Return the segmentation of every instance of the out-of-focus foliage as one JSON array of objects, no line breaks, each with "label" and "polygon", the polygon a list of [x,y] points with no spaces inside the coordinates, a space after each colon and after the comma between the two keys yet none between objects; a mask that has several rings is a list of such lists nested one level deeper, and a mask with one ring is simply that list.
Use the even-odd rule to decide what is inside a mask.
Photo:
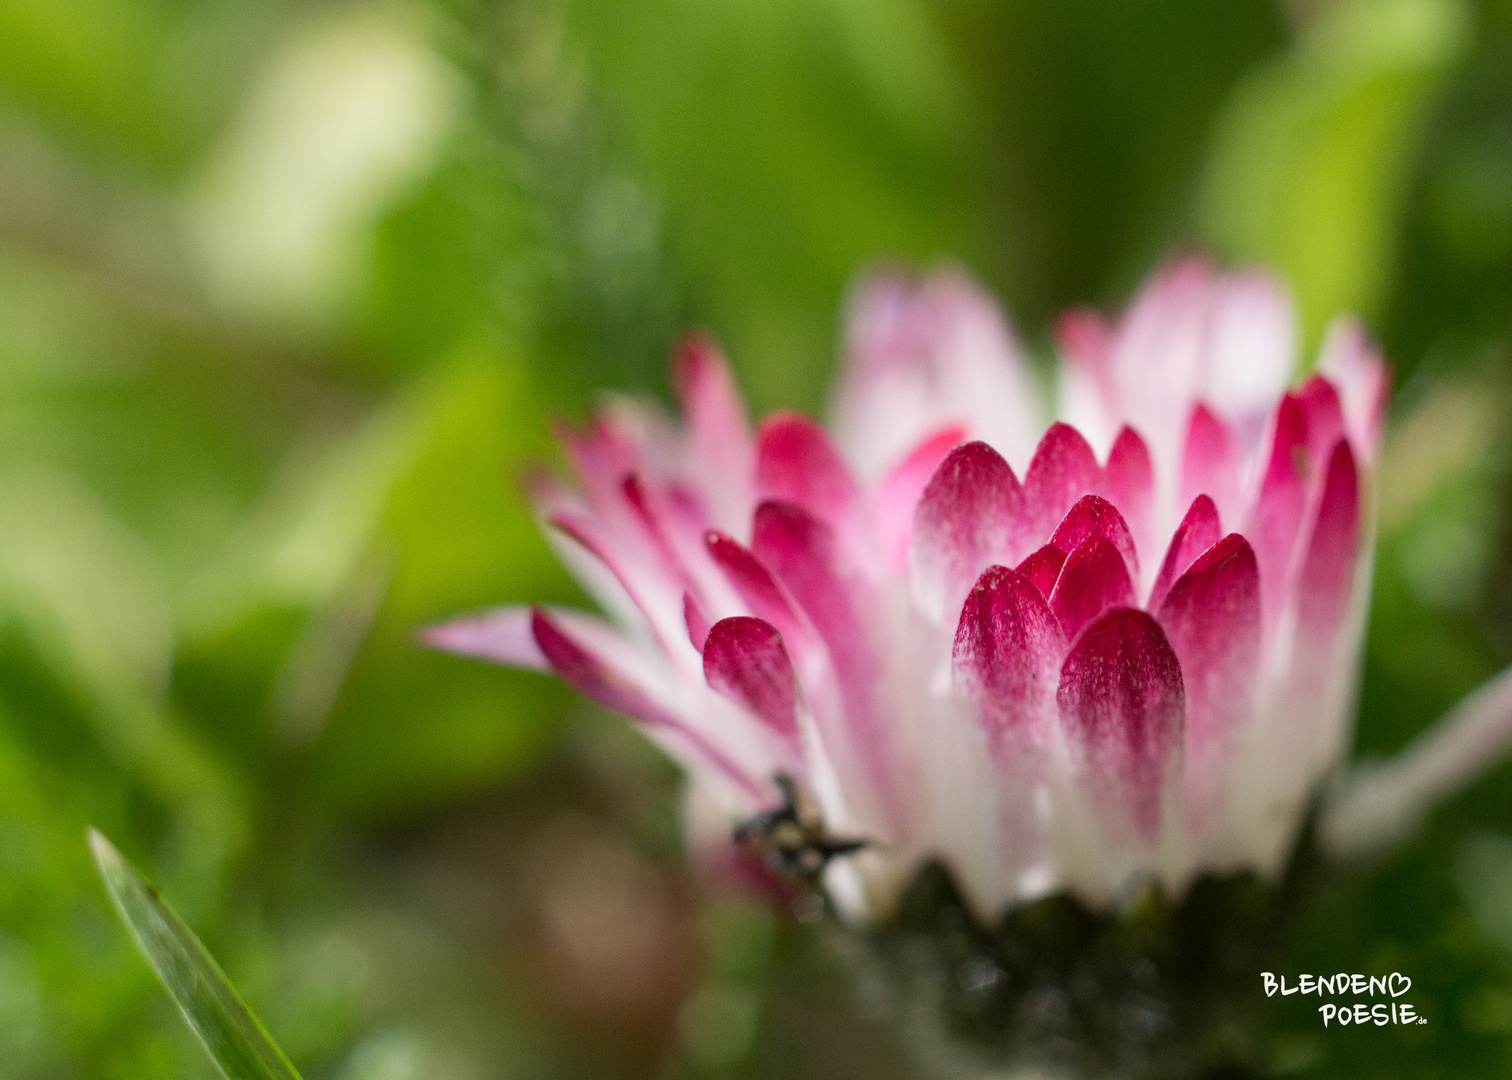
[{"label": "out-of-focus foliage", "polygon": [[[678,867],[672,771],[632,735],[547,682],[418,650],[416,624],[492,602],[576,597],[535,533],[517,481],[549,448],[547,417],[579,415],[597,386],[660,393],[666,350],[685,324],[719,333],[756,405],[822,409],[846,281],[866,260],[959,258],[1000,293],[1037,349],[1060,305],[1117,302],[1165,251],[1192,242],[1277,265],[1293,278],[1311,338],[1336,305],[1359,306],[1397,364],[1400,392],[1380,487],[1381,540],[1359,736],[1361,753],[1389,753],[1512,654],[1512,10],[1505,0],[1005,0],[345,0],[0,0],[0,1059],[17,1079],[207,1077],[211,1068],[111,915],[82,838],[96,824],[161,885],[307,1077],[906,1076],[904,1060],[789,923],[742,902],[698,897]],[[1429,1026],[1340,1034],[1277,998],[1270,1074],[1503,1076],[1512,1057],[1512,952],[1508,952],[1512,771],[1503,766],[1444,809],[1401,856],[1318,897],[1296,930],[1293,970],[1401,969],[1413,977]]]}]

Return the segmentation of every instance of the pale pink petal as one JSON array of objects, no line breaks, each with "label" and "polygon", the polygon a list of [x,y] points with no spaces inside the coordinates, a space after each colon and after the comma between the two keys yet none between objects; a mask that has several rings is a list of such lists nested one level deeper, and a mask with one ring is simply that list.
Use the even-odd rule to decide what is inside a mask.
[{"label": "pale pink petal", "polygon": [[1112,380],[1110,355],[1113,344],[1112,329],[1100,314],[1092,310],[1079,308],[1067,311],[1058,318],[1055,325],[1056,342],[1064,361],[1058,368],[1058,397],[1060,418],[1081,432],[1096,450],[1111,446],[1119,426],[1120,404],[1116,387]]},{"label": "pale pink petal", "polygon": [[1272,625],[1279,612],[1288,577],[1291,559],[1306,506],[1308,482],[1306,453],[1307,441],[1305,414],[1299,400],[1291,393],[1282,398],[1273,418],[1270,451],[1262,478],[1259,496],[1246,535],[1252,538],[1260,571],[1262,611],[1267,626]]},{"label": "pale pink petal", "polygon": [[1357,454],[1364,461],[1373,462],[1378,450],[1391,391],[1391,369],[1374,347],[1360,322],[1352,317],[1340,317],[1333,321],[1326,332],[1318,363],[1319,372],[1330,379],[1340,394],[1348,432]]},{"label": "pale pink petal", "polygon": [[1189,505],[1198,496],[1204,495],[1210,498],[1221,517],[1237,522],[1241,511],[1240,458],[1235,439],[1228,425],[1199,402],[1193,408],[1188,422],[1182,460],[1178,505]]},{"label": "pale pink petal", "polygon": [[976,579],[989,565],[1013,561],[1021,495],[1019,485],[1006,461],[994,449],[979,441],[959,446],[948,454],[926,486],[915,511],[908,557],[912,592],[918,607],[937,623],[953,621]]},{"label": "pale pink petal", "polygon": [[881,539],[883,552],[890,570],[897,573],[905,568],[915,510],[928,483],[947,454],[965,441],[965,430],[957,425],[950,425],[929,435],[885,474],[876,487],[873,498],[873,516]]},{"label": "pale pink petal", "polygon": [[[635,547],[607,534],[600,522],[584,516],[562,513],[552,518],[547,524],[608,570],[612,579],[633,605],[633,611],[622,611],[622,601],[602,582],[591,576],[579,575],[580,579],[605,606],[627,623],[633,624],[642,620],[662,647],[670,653],[684,636],[686,625],[680,600],[681,584],[669,591],[665,569],[654,565],[655,555],[650,552],[638,552]],[[585,571],[591,569],[580,558],[576,564]],[[559,553],[567,554],[564,544],[558,546]]]},{"label": "pale pink petal", "polygon": [[1022,574],[996,565],[985,572],[969,594],[961,614],[951,657],[954,688],[977,704],[987,736],[989,750],[996,756],[1021,756],[1039,749],[1058,667],[1066,646],[1058,623],[1038,589]]},{"label": "pale pink petal", "polygon": [[1146,560],[1152,558],[1158,543],[1155,533],[1155,483],[1153,465],[1144,440],[1132,429],[1124,426],[1116,439],[1106,461],[1104,481],[1106,494],[1126,522],[1137,550],[1144,552]]},{"label": "pale pink petal", "polygon": [[597,513],[611,518],[622,496],[621,485],[626,475],[642,467],[644,463],[635,445],[602,409],[591,416],[585,429],[577,429],[565,421],[555,424],[556,437],[572,464],[590,504]]},{"label": "pale pink petal", "polygon": [[621,483],[621,490],[635,520],[641,529],[648,548],[659,562],[662,573],[679,588],[696,591],[678,553],[674,548],[666,520],[666,513],[658,496],[643,483],[639,475],[633,472],[624,477]]},{"label": "pale pink petal", "polygon": [[1087,308],[1073,308],[1062,313],[1056,320],[1054,328],[1056,344],[1065,360],[1083,370],[1104,378],[1113,342],[1113,331],[1100,312]]},{"label": "pale pink petal", "polygon": [[1065,552],[1056,546],[1048,544],[1038,549],[1016,567],[1017,571],[1033,584],[1044,598],[1048,599],[1052,593],[1067,557]]},{"label": "pale pink petal", "polygon": [[931,431],[947,424],[963,424],[970,438],[985,440],[1010,460],[1025,461],[1042,422],[1035,388],[1017,341],[993,301],[961,272],[946,270],[919,280],[896,274],[880,274],[863,279],[854,290],[848,309],[844,368],[834,419],[839,441],[864,475],[875,476]]},{"label": "pale pink petal", "polygon": [[703,653],[705,677],[712,688],[744,706],[761,719],[778,735],[795,747],[798,743],[797,680],[780,634],[771,624],[754,617],[739,616],[721,620],[709,630]]},{"label": "pale pink petal", "polygon": [[610,628],[590,618],[563,613],[549,614],[537,607],[532,614],[532,633],[542,654],[563,680],[588,698],[609,709],[637,719],[669,740],[689,768],[721,777],[754,799],[766,798],[770,780],[755,771],[769,765],[768,761],[754,760],[719,745],[689,717],[684,715],[671,689],[654,679],[655,661],[624,641]]},{"label": "pale pink petal", "polygon": [[1100,536],[1111,542],[1125,562],[1130,578],[1138,577],[1139,563],[1130,531],[1119,510],[1106,500],[1096,495],[1085,495],[1075,504],[1056,529],[1050,540],[1051,545],[1065,552],[1075,551],[1084,541],[1094,536]]},{"label": "pale pink petal", "polygon": [[1296,329],[1292,303],[1280,281],[1265,273],[1247,271],[1219,277],[1214,283],[1209,302],[1205,361],[1196,392],[1224,415],[1236,418],[1263,415],[1287,386],[1295,367]]},{"label": "pale pink petal", "polygon": [[490,661],[523,670],[548,671],[551,667],[536,644],[531,628],[532,610],[527,605],[498,608],[472,616],[425,628],[420,631],[421,639],[429,646],[456,654]]},{"label": "pale pink petal", "polygon": [[1178,433],[1174,429],[1188,409],[1198,388],[1207,340],[1210,293],[1214,277],[1212,267],[1199,257],[1187,256],[1171,260],[1148,280],[1119,322],[1110,356],[1110,372],[1124,419],[1153,439],[1156,461],[1168,462]]},{"label": "pale pink petal", "polygon": [[1131,608],[1118,608],[1104,614],[1077,638],[1062,667],[1057,696],[1060,721],[1083,789],[1100,811],[1104,829],[1114,839],[1129,838],[1152,844],[1160,832],[1165,787],[1176,771],[1184,719],[1184,694],[1180,664],[1156,621],[1147,613]]},{"label": "pale pink petal", "polygon": [[1258,569],[1254,554],[1244,537],[1232,533],[1203,553],[1172,586],[1158,608],[1158,620],[1179,660],[1186,701],[1184,748],[1184,805],[1188,828],[1199,834],[1209,829],[1221,801],[1238,732],[1254,706],[1252,698],[1260,660],[1260,609]]},{"label": "pale pink petal", "polygon": [[1157,610],[1171,585],[1196,559],[1200,554],[1217,543],[1222,534],[1219,515],[1212,499],[1204,494],[1195,498],[1173,536],[1146,605],[1149,610]]},{"label": "pale pink petal", "polygon": [[703,500],[711,507],[711,525],[730,531],[744,528],[755,502],[750,480],[755,459],[755,450],[746,407],[719,347],[707,336],[694,334],[684,339],[674,358],[672,381],[686,420],[687,438],[684,467],[693,475]]},{"label": "pale pink petal", "polygon": [[1046,431],[1035,452],[1023,484],[1024,517],[1027,535],[1033,540],[1048,540],[1049,535],[1081,496],[1101,490],[1103,473],[1089,445],[1077,431],[1065,424],[1055,423]]},{"label": "pale pink petal", "polygon": [[1091,536],[1074,549],[1068,556],[1049,600],[1049,606],[1056,615],[1067,640],[1073,640],[1081,629],[1110,608],[1135,604],[1133,588],[1125,561],[1114,545],[1102,536]]}]

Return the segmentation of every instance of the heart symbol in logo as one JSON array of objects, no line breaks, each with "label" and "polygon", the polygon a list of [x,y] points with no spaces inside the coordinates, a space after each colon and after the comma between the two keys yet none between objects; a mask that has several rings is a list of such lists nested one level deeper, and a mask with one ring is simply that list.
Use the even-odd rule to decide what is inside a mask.
[{"label": "heart symbol in logo", "polygon": [[[1409,990],[1412,984],[1411,979],[1408,977],[1399,973],[1393,973],[1389,978],[1388,983],[1388,987],[1392,997],[1397,997]],[[1397,989],[1398,979],[1402,984],[1401,989]]]}]

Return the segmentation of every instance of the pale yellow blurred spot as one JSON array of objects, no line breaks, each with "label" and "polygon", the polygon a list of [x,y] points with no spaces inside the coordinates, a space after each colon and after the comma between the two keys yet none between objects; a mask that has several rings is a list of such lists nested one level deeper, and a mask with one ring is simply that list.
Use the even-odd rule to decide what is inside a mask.
[{"label": "pale yellow blurred spot", "polygon": [[359,291],[372,227],[378,215],[423,174],[457,117],[463,92],[459,76],[426,45],[416,29],[392,13],[360,8],[304,26],[277,49],[188,199],[188,228],[211,292],[221,302],[242,312],[319,324],[330,320]]}]

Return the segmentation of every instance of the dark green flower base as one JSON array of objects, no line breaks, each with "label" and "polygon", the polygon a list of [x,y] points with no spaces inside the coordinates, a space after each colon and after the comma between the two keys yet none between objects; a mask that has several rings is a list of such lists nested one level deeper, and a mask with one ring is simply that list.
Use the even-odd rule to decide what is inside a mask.
[{"label": "dark green flower base", "polygon": [[923,868],[907,890],[894,923],[874,936],[883,971],[901,988],[912,1019],[938,1036],[912,1035],[938,1070],[954,1075],[1028,1075],[1172,1079],[1252,1076],[1264,1054],[1261,1045],[1261,971],[1274,970],[1275,953],[1298,895],[1314,873],[1310,846],[1303,843],[1281,883],[1265,884],[1249,873],[1199,879],[1181,898],[1166,898],[1156,886],[1135,890],[1111,913],[1097,913],[1063,893],[1015,909],[991,927],[974,918],[948,872],[936,864]]}]

